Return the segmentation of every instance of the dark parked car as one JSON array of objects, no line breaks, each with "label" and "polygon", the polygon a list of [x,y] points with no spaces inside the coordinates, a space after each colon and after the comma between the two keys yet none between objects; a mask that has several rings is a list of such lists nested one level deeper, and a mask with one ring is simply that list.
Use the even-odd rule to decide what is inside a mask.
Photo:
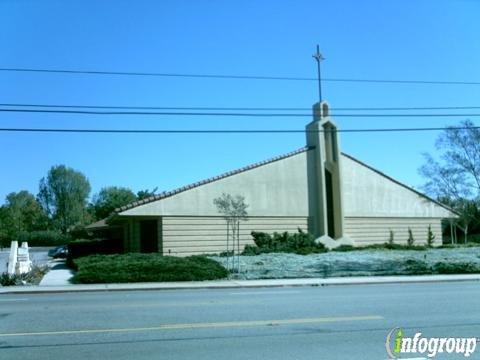
[{"label": "dark parked car", "polygon": [[50,250],[49,249],[48,256],[49,256],[55,259],[63,259],[67,257],[68,253],[68,247],[67,245],[63,245]]}]

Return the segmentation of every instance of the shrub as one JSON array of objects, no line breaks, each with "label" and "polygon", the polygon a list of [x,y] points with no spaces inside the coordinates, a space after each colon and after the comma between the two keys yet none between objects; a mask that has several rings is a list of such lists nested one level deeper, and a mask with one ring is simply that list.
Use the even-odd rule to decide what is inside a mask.
[{"label": "shrub", "polygon": [[478,234],[471,234],[473,235],[468,235],[467,240],[468,238],[468,242],[480,244],[480,235]]},{"label": "shrub", "polygon": [[41,266],[33,265],[31,271],[27,273],[23,274],[15,274],[11,275],[5,272],[0,275],[0,285],[4,286],[27,285],[35,285],[39,283],[43,277],[48,271],[48,266]]},{"label": "shrub", "polygon": [[357,248],[351,245],[341,245],[337,247],[331,250],[341,252],[346,252],[358,250],[363,249],[361,248]]},{"label": "shrub", "polygon": [[110,254],[117,254],[123,252],[123,245],[120,240],[100,239],[91,240],[85,239],[79,239],[68,244],[68,255],[69,259],[75,259],[81,257],[97,254],[101,254],[105,255]]},{"label": "shrub", "polygon": [[[257,255],[261,254],[262,252],[261,248],[255,245],[246,245],[242,253],[242,255],[250,256]],[[222,256],[223,253],[219,255]]]},{"label": "shrub", "polygon": [[363,246],[356,247],[349,245],[342,245],[336,248],[332,249],[332,251],[338,251],[342,252],[351,251],[376,250],[406,250],[421,251],[426,250],[426,246],[416,245],[411,246],[402,244],[391,243],[387,242],[387,243],[378,244],[374,244]]},{"label": "shrub", "polygon": [[413,246],[415,241],[413,236],[413,232],[412,232],[411,228],[408,228],[408,234],[407,245],[409,246]]},{"label": "shrub", "polygon": [[306,233],[299,229],[297,233],[291,234],[287,232],[280,234],[275,232],[271,235],[266,233],[254,231],[251,233],[256,246],[250,245],[245,247],[243,255],[257,255],[263,253],[281,252],[282,253],[294,253],[304,255],[314,253],[322,253],[327,251],[323,244],[314,242],[315,240],[312,235]]},{"label": "shrub", "polygon": [[428,226],[427,237],[427,246],[429,247],[433,247],[435,237],[436,237],[433,233],[431,229],[431,225]]},{"label": "shrub", "polygon": [[390,244],[386,243],[385,245],[384,243],[384,248],[390,250],[408,250],[421,251],[426,250],[426,247],[421,245],[413,245],[406,244],[408,245],[402,244]]},{"label": "shrub", "polygon": [[0,285],[5,286],[13,286],[17,284],[17,280],[19,283],[18,275],[11,275],[6,272],[5,272],[1,274],[0,275]]},{"label": "shrub", "polygon": [[480,267],[478,264],[467,262],[438,262],[433,265],[433,269],[435,273],[442,274],[465,274],[480,273]]},{"label": "shrub", "polygon": [[428,265],[426,261],[413,259],[407,259],[405,262],[405,268],[406,272],[410,275],[419,275],[432,274],[432,268]]},{"label": "shrub", "polygon": [[55,246],[64,245],[71,241],[70,237],[59,232],[55,231],[47,230],[42,231],[22,232],[13,240],[17,240],[19,243],[24,242],[28,242],[28,246]]},{"label": "shrub", "polygon": [[228,275],[228,271],[219,263],[203,256],[192,256],[183,258],[177,257],[163,256],[157,253],[149,254],[132,254],[114,255],[93,255],[73,260],[78,270],[72,279],[73,283],[114,283],[147,282],[190,281],[212,280],[224,278]]},{"label": "shrub", "polygon": [[389,237],[388,244],[393,245],[394,243],[394,234],[393,230],[390,229],[389,232]]}]

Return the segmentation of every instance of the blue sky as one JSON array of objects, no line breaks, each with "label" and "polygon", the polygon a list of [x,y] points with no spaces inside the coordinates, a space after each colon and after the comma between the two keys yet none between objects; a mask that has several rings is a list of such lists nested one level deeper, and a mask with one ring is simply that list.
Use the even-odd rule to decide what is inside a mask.
[{"label": "blue sky", "polygon": [[[471,0],[365,1],[178,1],[48,1],[0,0],[0,67],[182,73],[314,77],[317,71],[312,56],[318,42],[326,59],[321,65],[324,77],[417,80],[480,81],[480,21],[480,2]],[[37,194],[39,181],[52,165],[65,164],[82,172],[89,178],[94,192],[107,185],[125,186],[137,190],[157,187],[161,192],[302,147],[305,143],[304,134],[151,135],[0,133],[1,172],[0,181],[0,203],[9,192],[25,189]],[[310,107],[317,99],[316,83],[312,82],[105,76],[0,72],[0,103],[21,103],[77,105],[261,107]],[[0,127],[123,128],[166,129],[303,129],[309,118],[139,117],[0,113]],[[333,107],[434,106],[480,106],[478,85],[420,85],[323,82],[323,94]],[[434,143],[438,133],[379,133],[341,134],[343,151],[416,188],[424,182],[416,170],[423,163],[422,152],[434,152]],[[458,123],[462,118],[335,118],[340,128],[411,127],[443,126]]]}]

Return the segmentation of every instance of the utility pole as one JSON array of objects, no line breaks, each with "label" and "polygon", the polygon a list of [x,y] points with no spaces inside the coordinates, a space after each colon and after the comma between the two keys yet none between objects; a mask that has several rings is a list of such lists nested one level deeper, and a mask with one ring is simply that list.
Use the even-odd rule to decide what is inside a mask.
[{"label": "utility pole", "polygon": [[325,59],[320,52],[318,43],[317,45],[316,52],[312,57],[317,61],[318,79],[319,100],[320,103],[322,100],[321,80],[321,73],[320,62]]}]

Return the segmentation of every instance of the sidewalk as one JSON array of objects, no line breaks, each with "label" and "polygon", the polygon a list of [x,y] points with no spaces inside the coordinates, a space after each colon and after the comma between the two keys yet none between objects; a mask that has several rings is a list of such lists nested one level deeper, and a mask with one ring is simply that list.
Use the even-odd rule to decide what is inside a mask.
[{"label": "sidewalk", "polygon": [[40,287],[49,286],[74,286],[68,280],[73,276],[73,272],[65,265],[65,261],[57,261],[53,260],[49,262],[50,269],[48,273],[44,276],[39,285]]},{"label": "sidewalk", "polygon": [[[113,284],[76,285],[68,284],[69,285],[54,284],[53,279],[50,285],[28,286],[0,287],[0,294],[23,294],[72,292],[119,291],[152,290],[204,289],[254,288],[313,286],[332,286],[392,284],[421,283],[475,281],[480,281],[480,274],[474,274],[472,275],[450,275],[416,276],[354,277],[328,278],[275,279],[271,280],[230,280],[187,282],[143,283]],[[66,277],[72,275],[67,273],[62,269],[50,271],[53,272],[59,271],[58,276],[52,274],[52,279],[58,278],[58,282],[63,275],[63,282]]]}]

